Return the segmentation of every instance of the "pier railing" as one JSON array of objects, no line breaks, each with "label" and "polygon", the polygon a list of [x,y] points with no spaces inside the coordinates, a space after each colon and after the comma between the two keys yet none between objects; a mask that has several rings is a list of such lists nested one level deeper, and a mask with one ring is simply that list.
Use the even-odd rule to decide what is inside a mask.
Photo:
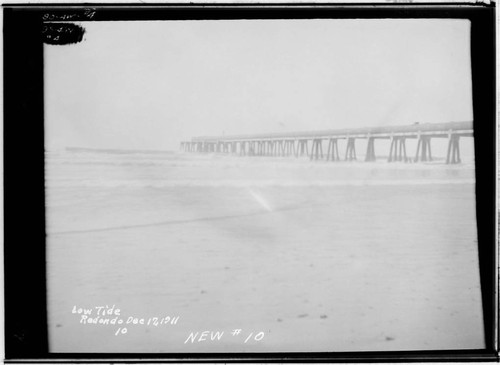
[{"label": "pier railing", "polygon": [[[365,156],[365,162],[376,161],[375,148],[375,140],[380,139],[390,139],[390,149],[388,157],[388,162],[399,161],[409,162],[432,161],[431,142],[432,138],[448,138],[448,145],[446,163],[453,164],[461,162],[459,141],[461,137],[473,137],[473,122],[449,122],[447,123],[431,123],[394,126],[342,129],[280,133],[273,133],[245,135],[211,136],[194,137],[189,141],[181,142],[181,150],[187,152],[212,153],[228,153],[253,156],[293,156],[297,157],[306,155],[312,160],[325,159],[333,161],[341,160],[338,150],[338,140],[343,139],[347,141],[344,160],[352,161],[356,159],[356,139],[367,139],[367,148]],[[406,147],[406,139],[417,139],[416,153],[414,158],[408,157]],[[328,142],[326,153],[324,154],[323,145],[324,140]]]}]

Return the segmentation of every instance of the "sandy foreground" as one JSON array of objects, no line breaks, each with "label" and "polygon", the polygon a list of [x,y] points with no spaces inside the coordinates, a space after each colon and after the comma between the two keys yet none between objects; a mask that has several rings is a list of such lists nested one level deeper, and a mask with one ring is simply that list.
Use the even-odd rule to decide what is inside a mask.
[{"label": "sandy foreground", "polygon": [[[83,170],[71,164],[49,164],[47,191],[48,233],[47,250],[50,350],[54,352],[164,352],[270,352],[432,350],[437,349],[474,349],[484,347],[475,218],[474,185],[458,170],[444,176],[432,172],[435,168],[399,176],[402,184],[326,184],[313,182],[336,181],[339,170],[320,167],[308,170],[311,184],[255,184],[255,176],[243,176],[248,171],[233,164],[216,165],[225,180],[209,177],[204,185],[199,160],[194,166],[176,161],[176,167],[155,164],[134,168],[133,180],[158,181],[183,171],[182,181],[197,181],[193,184],[106,184],[124,176],[123,166],[102,180],[103,171],[93,162]],[[80,313],[71,313],[75,309],[93,309],[88,318],[113,319],[122,319],[124,324],[84,324]],[[272,175],[265,176],[266,164],[256,175],[268,182],[281,167],[274,167]],[[369,173],[371,182],[387,176],[383,170]],[[287,165],[282,174],[303,175]],[[106,165],[106,174],[118,167]]]}]

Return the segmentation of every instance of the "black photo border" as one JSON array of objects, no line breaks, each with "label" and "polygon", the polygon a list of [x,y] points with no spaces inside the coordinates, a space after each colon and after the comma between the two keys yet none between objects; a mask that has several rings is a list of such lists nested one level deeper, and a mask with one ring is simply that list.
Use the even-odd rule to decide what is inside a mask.
[{"label": "black photo border", "polygon": [[[497,252],[496,221],[496,171],[495,8],[494,4],[333,4],[205,4],[81,4],[3,5],[4,73],[4,246],[5,359],[7,363],[24,362],[142,362],[381,362],[466,361],[498,361]],[[469,19],[471,23],[471,52],[476,175],[476,192],[478,241],[486,349],[477,350],[410,351],[380,352],[264,353],[157,354],[105,353],[49,353],[47,320],[46,283],[44,146],[44,96],[42,27],[48,14],[64,15],[77,14],[75,21],[223,19],[235,19],[386,18],[442,18]],[[92,19],[88,19],[89,8],[93,12]]]}]

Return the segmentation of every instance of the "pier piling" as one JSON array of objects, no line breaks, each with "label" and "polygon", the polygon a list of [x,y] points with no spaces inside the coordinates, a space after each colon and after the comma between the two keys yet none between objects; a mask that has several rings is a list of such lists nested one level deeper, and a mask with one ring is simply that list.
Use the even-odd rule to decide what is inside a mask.
[{"label": "pier piling", "polygon": [[314,139],[311,151],[310,159],[313,160],[317,160],[321,158],[322,159],[323,158],[322,139]]},{"label": "pier piling", "polygon": [[[445,123],[418,123],[388,127],[357,128],[319,131],[311,131],[288,133],[276,133],[253,135],[220,136],[216,137],[196,137],[188,141],[180,141],[180,150],[184,152],[233,154],[243,156],[274,156],[279,157],[293,156],[297,157],[306,155],[310,160],[318,160],[323,159],[323,139],[328,141],[326,160],[339,161],[338,144],[339,139],[346,140],[345,161],[351,161],[356,160],[356,152],[355,145],[356,139],[367,139],[366,154],[363,161],[369,162],[376,161],[375,148],[375,139],[390,139],[390,148],[387,162],[403,161],[412,163],[412,159],[407,156],[406,139],[417,139],[416,151],[414,161],[419,162],[432,161],[431,138],[448,139],[446,159],[446,164],[456,164],[461,162],[460,143],[461,137],[473,137],[473,122],[449,122]],[[309,142],[311,142],[311,149],[309,152]]]},{"label": "pier piling", "polygon": [[350,137],[347,139],[347,143],[345,159],[347,161],[352,161],[357,159],[356,157],[355,142],[355,138]]},{"label": "pier piling", "polygon": [[390,151],[388,159],[388,162],[407,162],[410,160],[407,158],[406,149],[406,138],[404,137],[392,137],[391,140],[391,144]]},{"label": "pier piling", "polygon": [[367,150],[365,158],[366,163],[367,162],[371,162],[376,161],[375,151],[374,146],[374,140],[376,140],[372,137],[369,137],[368,139]]},{"label": "pier piling", "polygon": [[330,138],[329,140],[327,152],[327,160],[335,161],[339,161],[340,159],[340,157],[338,151],[338,140],[335,138]]},{"label": "pier piling", "polygon": [[431,139],[430,136],[424,135],[420,135],[418,138],[416,155],[415,158],[415,162],[421,161],[424,162],[428,161],[432,161],[431,146],[431,142],[430,144]]},{"label": "pier piling", "polygon": [[461,162],[460,153],[459,139],[460,137],[459,135],[451,134],[450,132],[448,140],[448,146],[446,162],[448,164],[456,164]]}]

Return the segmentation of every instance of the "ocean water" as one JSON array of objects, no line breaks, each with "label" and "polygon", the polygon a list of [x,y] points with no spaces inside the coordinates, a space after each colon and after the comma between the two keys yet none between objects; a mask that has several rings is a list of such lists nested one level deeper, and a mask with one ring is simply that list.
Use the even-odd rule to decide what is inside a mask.
[{"label": "ocean water", "polygon": [[[98,151],[74,149],[46,153],[47,271],[50,351],[57,352],[110,352],[129,353],[374,351],[453,349],[472,349],[484,347],[476,229],[474,165],[472,161],[451,167],[440,161],[424,164],[309,161],[305,159],[136,151]],[[97,317],[98,306],[103,308],[99,319],[122,319],[124,324],[84,323],[78,309],[92,309],[89,318]]]}]

